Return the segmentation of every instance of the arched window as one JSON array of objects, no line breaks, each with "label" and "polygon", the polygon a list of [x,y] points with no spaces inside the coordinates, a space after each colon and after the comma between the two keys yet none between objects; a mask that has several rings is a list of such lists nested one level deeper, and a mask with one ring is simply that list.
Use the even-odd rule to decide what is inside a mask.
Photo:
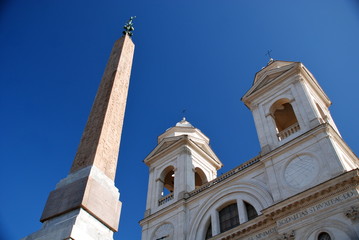
[{"label": "arched window", "polygon": [[239,220],[237,203],[233,203],[229,205],[220,210],[219,212],[220,232],[224,232],[235,227],[239,225]]},{"label": "arched window", "polygon": [[164,178],[163,184],[164,182],[163,190],[163,194],[164,196],[168,194],[173,192],[174,190],[174,175],[175,177],[174,170],[172,169],[169,171],[168,171]]},{"label": "arched window", "polygon": [[168,167],[164,169],[160,176],[160,183],[161,195],[162,197],[170,194],[173,193],[174,189],[174,176],[175,178],[174,167],[172,166],[168,166]]},{"label": "arched window", "polygon": [[195,188],[197,188],[203,185],[203,184],[207,183],[207,179],[205,173],[199,168],[195,168]]},{"label": "arched window", "polygon": [[287,128],[298,122],[292,107],[290,103],[285,103],[283,104],[277,104],[277,105],[273,113],[276,125],[279,132],[282,131]]},{"label": "arched window", "polygon": [[330,235],[326,232],[321,232],[318,236],[318,240],[331,240],[331,239]]},{"label": "arched window", "polygon": [[212,236],[212,229],[211,222],[210,222],[206,232],[205,238],[206,240],[211,238]]},{"label": "arched window", "polygon": [[278,139],[281,140],[287,137],[293,133],[298,131],[300,128],[295,114],[292,105],[290,104],[288,99],[280,99],[272,105],[271,109],[271,113],[273,117],[275,122],[278,135]]},{"label": "arched window", "polygon": [[174,188],[175,174],[174,167],[172,166],[168,166],[161,174],[158,183],[159,184],[158,189],[160,193],[158,201],[158,206],[160,206],[172,200],[173,200],[174,196],[173,194]]},{"label": "arched window", "polygon": [[244,201],[244,203],[246,210],[248,218],[248,222],[249,221],[257,217],[258,215],[258,214],[255,208],[250,204]]}]

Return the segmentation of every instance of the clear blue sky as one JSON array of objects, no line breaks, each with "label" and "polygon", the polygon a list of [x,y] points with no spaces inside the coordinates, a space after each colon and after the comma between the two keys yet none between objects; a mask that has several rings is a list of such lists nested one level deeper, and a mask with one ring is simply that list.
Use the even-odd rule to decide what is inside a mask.
[{"label": "clear blue sky", "polygon": [[120,0],[92,1],[3,0],[0,4],[0,86],[1,136],[0,140],[1,156],[0,181],[1,192],[0,203],[0,239],[19,239],[41,228],[39,219],[49,193],[59,180],[67,176],[113,43],[121,35],[123,23],[131,16],[136,15],[134,40],[136,47],[116,180],[116,185],[120,190],[123,206],[119,232],[115,234],[115,239],[127,240],[140,239],[141,231],[138,222],[143,216],[147,191],[148,169],[142,161],[155,146],[157,136],[180,120],[182,109],[187,109],[186,118],[211,139],[211,146],[225,165],[220,174],[257,155],[260,149],[251,113],[239,99],[250,88],[255,73],[267,64],[266,50],[271,49],[274,60],[301,61],[315,76],[333,103],[331,113],[342,135],[354,152],[359,152],[358,129],[359,76],[359,3],[354,0],[305,0],[301,1],[287,0],[260,1],[230,0],[225,1],[211,0],[186,1],[144,0],[124,1]]}]

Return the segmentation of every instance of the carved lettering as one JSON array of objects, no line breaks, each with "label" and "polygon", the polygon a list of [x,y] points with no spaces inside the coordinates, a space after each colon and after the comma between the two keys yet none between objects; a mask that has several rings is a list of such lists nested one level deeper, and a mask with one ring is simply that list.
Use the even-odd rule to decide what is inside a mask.
[{"label": "carved lettering", "polygon": [[268,229],[254,235],[249,237],[247,240],[254,240],[261,239],[265,239],[271,235],[274,234],[278,233],[277,232],[277,228],[275,227],[271,227],[273,228]]},{"label": "carved lettering", "polygon": [[355,196],[355,191],[350,191],[341,194],[330,199],[310,207],[306,209],[293,214],[277,221],[277,226],[279,227],[284,225],[289,224],[308,215],[313,214],[318,211],[328,208],[332,206],[340,203],[346,200]]}]

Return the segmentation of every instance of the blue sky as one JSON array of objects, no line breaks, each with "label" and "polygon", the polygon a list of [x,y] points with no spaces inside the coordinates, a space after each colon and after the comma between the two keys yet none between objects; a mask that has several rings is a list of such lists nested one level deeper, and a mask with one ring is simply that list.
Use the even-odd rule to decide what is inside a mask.
[{"label": "blue sky", "polygon": [[157,136],[180,120],[184,108],[188,120],[211,139],[211,146],[224,164],[218,175],[257,155],[260,149],[251,113],[240,100],[252,83],[254,74],[267,64],[268,59],[265,53],[271,48],[273,59],[302,62],[314,75],[333,103],[330,109],[333,117],[343,137],[354,152],[359,152],[358,130],[359,42],[359,3],[354,0],[307,0],[299,1],[287,0],[167,1],[122,0],[90,1],[3,0],[0,4],[0,80],[1,132],[0,145],[1,151],[0,186],[2,191],[0,201],[0,239],[19,239],[41,228],[39,219],[49,193],[59,180],[67,176],[74,157],[105,66],[114,41],[121,36],[123,23],[131,16],[136,15],[134,42],[136,46],[116,180],[116,185],[120,190],[123,206],[119,232],[115,234],[115,239],[140,239],[141,231],[138,222],[143,216],[147,191],[148,169],[142,161],[156,145]]}]

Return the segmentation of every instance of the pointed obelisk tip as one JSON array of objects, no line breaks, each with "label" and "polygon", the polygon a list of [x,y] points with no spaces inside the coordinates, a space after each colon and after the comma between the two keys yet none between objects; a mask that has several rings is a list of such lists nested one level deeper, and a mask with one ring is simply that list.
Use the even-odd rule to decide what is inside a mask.
[{"label": "pointed obelisk tip", "polygon": [[133,36],[134,27],[133,26],[133,21],[136,17],[137,16],[132,16],[126,23],[123,28],[126,29],[122,32],[124,36],[125,34],[126,36],[126,34],[131,37]]}]

